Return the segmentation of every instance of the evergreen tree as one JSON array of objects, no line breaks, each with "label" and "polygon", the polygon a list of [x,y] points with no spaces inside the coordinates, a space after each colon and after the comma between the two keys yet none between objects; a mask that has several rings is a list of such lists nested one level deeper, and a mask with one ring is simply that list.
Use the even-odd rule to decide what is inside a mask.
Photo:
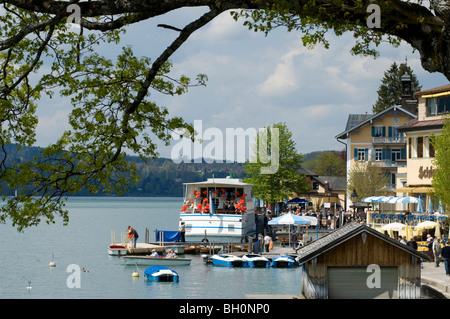
[{"label": "evergreen tree", "polygon": [[401,80],[402,76],[406,73],[410,75],[411,79],[412,92],[416,92],[421,90],[421,87],[417,78],[414,74],[412,70],[406,63],[402,63],[398,65],[394,62],[389,69],[385,73],[378,90],[378,99],[372,107],[373,114],[378,113],[394,105],[401,105],[402,88],[402,84]]}]

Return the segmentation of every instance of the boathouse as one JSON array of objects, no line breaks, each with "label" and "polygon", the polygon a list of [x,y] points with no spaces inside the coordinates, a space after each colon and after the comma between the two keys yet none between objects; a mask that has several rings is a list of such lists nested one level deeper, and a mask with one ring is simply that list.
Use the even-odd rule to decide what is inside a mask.
[{"label": "boathouse", "polygon": [[353,222],[343,226],[333,232],[306,245],[297,251],[300,264],[302,268],[302,293],[306,299],[373,299],[377,298],[394,299],[420,299],[421,277],[421,260],[431,260],[428,256],[377,231],[366,225]]}]

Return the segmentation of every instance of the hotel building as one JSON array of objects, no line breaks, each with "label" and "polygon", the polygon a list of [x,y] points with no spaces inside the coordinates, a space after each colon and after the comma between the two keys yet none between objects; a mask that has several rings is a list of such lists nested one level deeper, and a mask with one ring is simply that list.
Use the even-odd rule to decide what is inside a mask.
[{"label": "hotel building", "polygon": [[398,132],[405,134],[407,152],[406,165],[399,168],[397,175],[397,196],[412,196],[419,197],[424,200],[423,205],[424,211],[437,211],[439,207],[439,201],[434,195],[431,183],[435,170],[433,166],[433,161],[435,152],[431,140],[431,136],[441,134],[443,126],[443,121],[442,116],[450,113],[450,84],[414,93],[414,97],[418,100],[418,116],[397,128]]}]

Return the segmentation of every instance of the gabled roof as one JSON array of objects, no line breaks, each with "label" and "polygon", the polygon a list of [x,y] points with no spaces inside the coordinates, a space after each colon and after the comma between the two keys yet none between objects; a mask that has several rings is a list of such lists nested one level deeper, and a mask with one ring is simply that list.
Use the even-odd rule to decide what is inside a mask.
[{"label": "gabled roof", "polygon": [[380,239],[390,243],[398,248],[403,250],[419,258],[426,260],[430,260],[430,257],[424,254],[419,252],[412,248],[377,231],[366,225],[355,222],[347,224],[328,234],[304,246],[297,251],[298,258],[300,265],[315,258],[325,252],[335,247],[349,239],[366,232]]},{"label": "gabled roof", "polygon": [[375,114],[370,114],[372,115],[366,114],[366,116],[361,114],[357,115],[358,114],[350,114],[345,131],[335,136],[336,139],[344,139],[348,138],[348,133],[372,121],[378,117],[383,115],[393,110],[394,111],[398,110],[414,118],[418,118],[416,114],[412,113],[398,105],[395,105]]}]

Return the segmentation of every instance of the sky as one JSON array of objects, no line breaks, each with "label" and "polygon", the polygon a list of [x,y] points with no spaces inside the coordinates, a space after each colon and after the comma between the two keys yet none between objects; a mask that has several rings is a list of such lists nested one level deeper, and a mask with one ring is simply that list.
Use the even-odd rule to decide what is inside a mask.
[{"label": "sky", "polygon": [[[407,61],[424,89],[448,84],[448,80],[441,74],[427,72],[421,67],[418,53],[405,43],[396,49],[386,43],[379,47],[380,56],[375,60],[371,57],[355,56],[350,53],[354,40],[351,34],[329,38],[331,44],[329,50],[320,45],[311,50],[302,46],[299,32],[288,32],[284,29],[278,29],[267,35],[248,30],[240,21],[234,21],[229,12],[225,12],[191,36],[188,40],[170,59],[174,66],[172,72],[174,76],[185,75],[192,78],[201,73],[208,76],[207,86],[191,88],[188,93],[177,97],[166,96],[157,92],[151,92],[150,100],[168,108],[171,116],[182,116],[185,121],[192,122],[201,120],[203,131],[209,128],[215,128],[225,133],[227,128],[259,129],[283,121],[290,130],[298,152],[304,154],[315,151],[332,150],[342,151],[345,147],[334,138],[345,129],[348,115],[354,113],[372,113],[372,105],[376,102],[378,88],[384,73],[394,61],[398,64]],[[153,20],[139,23],[128,28],[120,46],[104,46],[97,49],[103,54],[113,56],[121,51],[121,46],[130,44],[137,56],[147,56],[155,60],[177,35],[175,31],[155,27],[159,23],[166,23],[181,28],[205,11],[197,8],[178,10]],[[68,128],[66,119],[71,107],[68,101],[56,98],[44,102],[39,109],[39,123],[37,129],[37,146],[46,146]],[[161,142],[158,150],[161,156],[170,158],[173,145],[165,148]]]}]

